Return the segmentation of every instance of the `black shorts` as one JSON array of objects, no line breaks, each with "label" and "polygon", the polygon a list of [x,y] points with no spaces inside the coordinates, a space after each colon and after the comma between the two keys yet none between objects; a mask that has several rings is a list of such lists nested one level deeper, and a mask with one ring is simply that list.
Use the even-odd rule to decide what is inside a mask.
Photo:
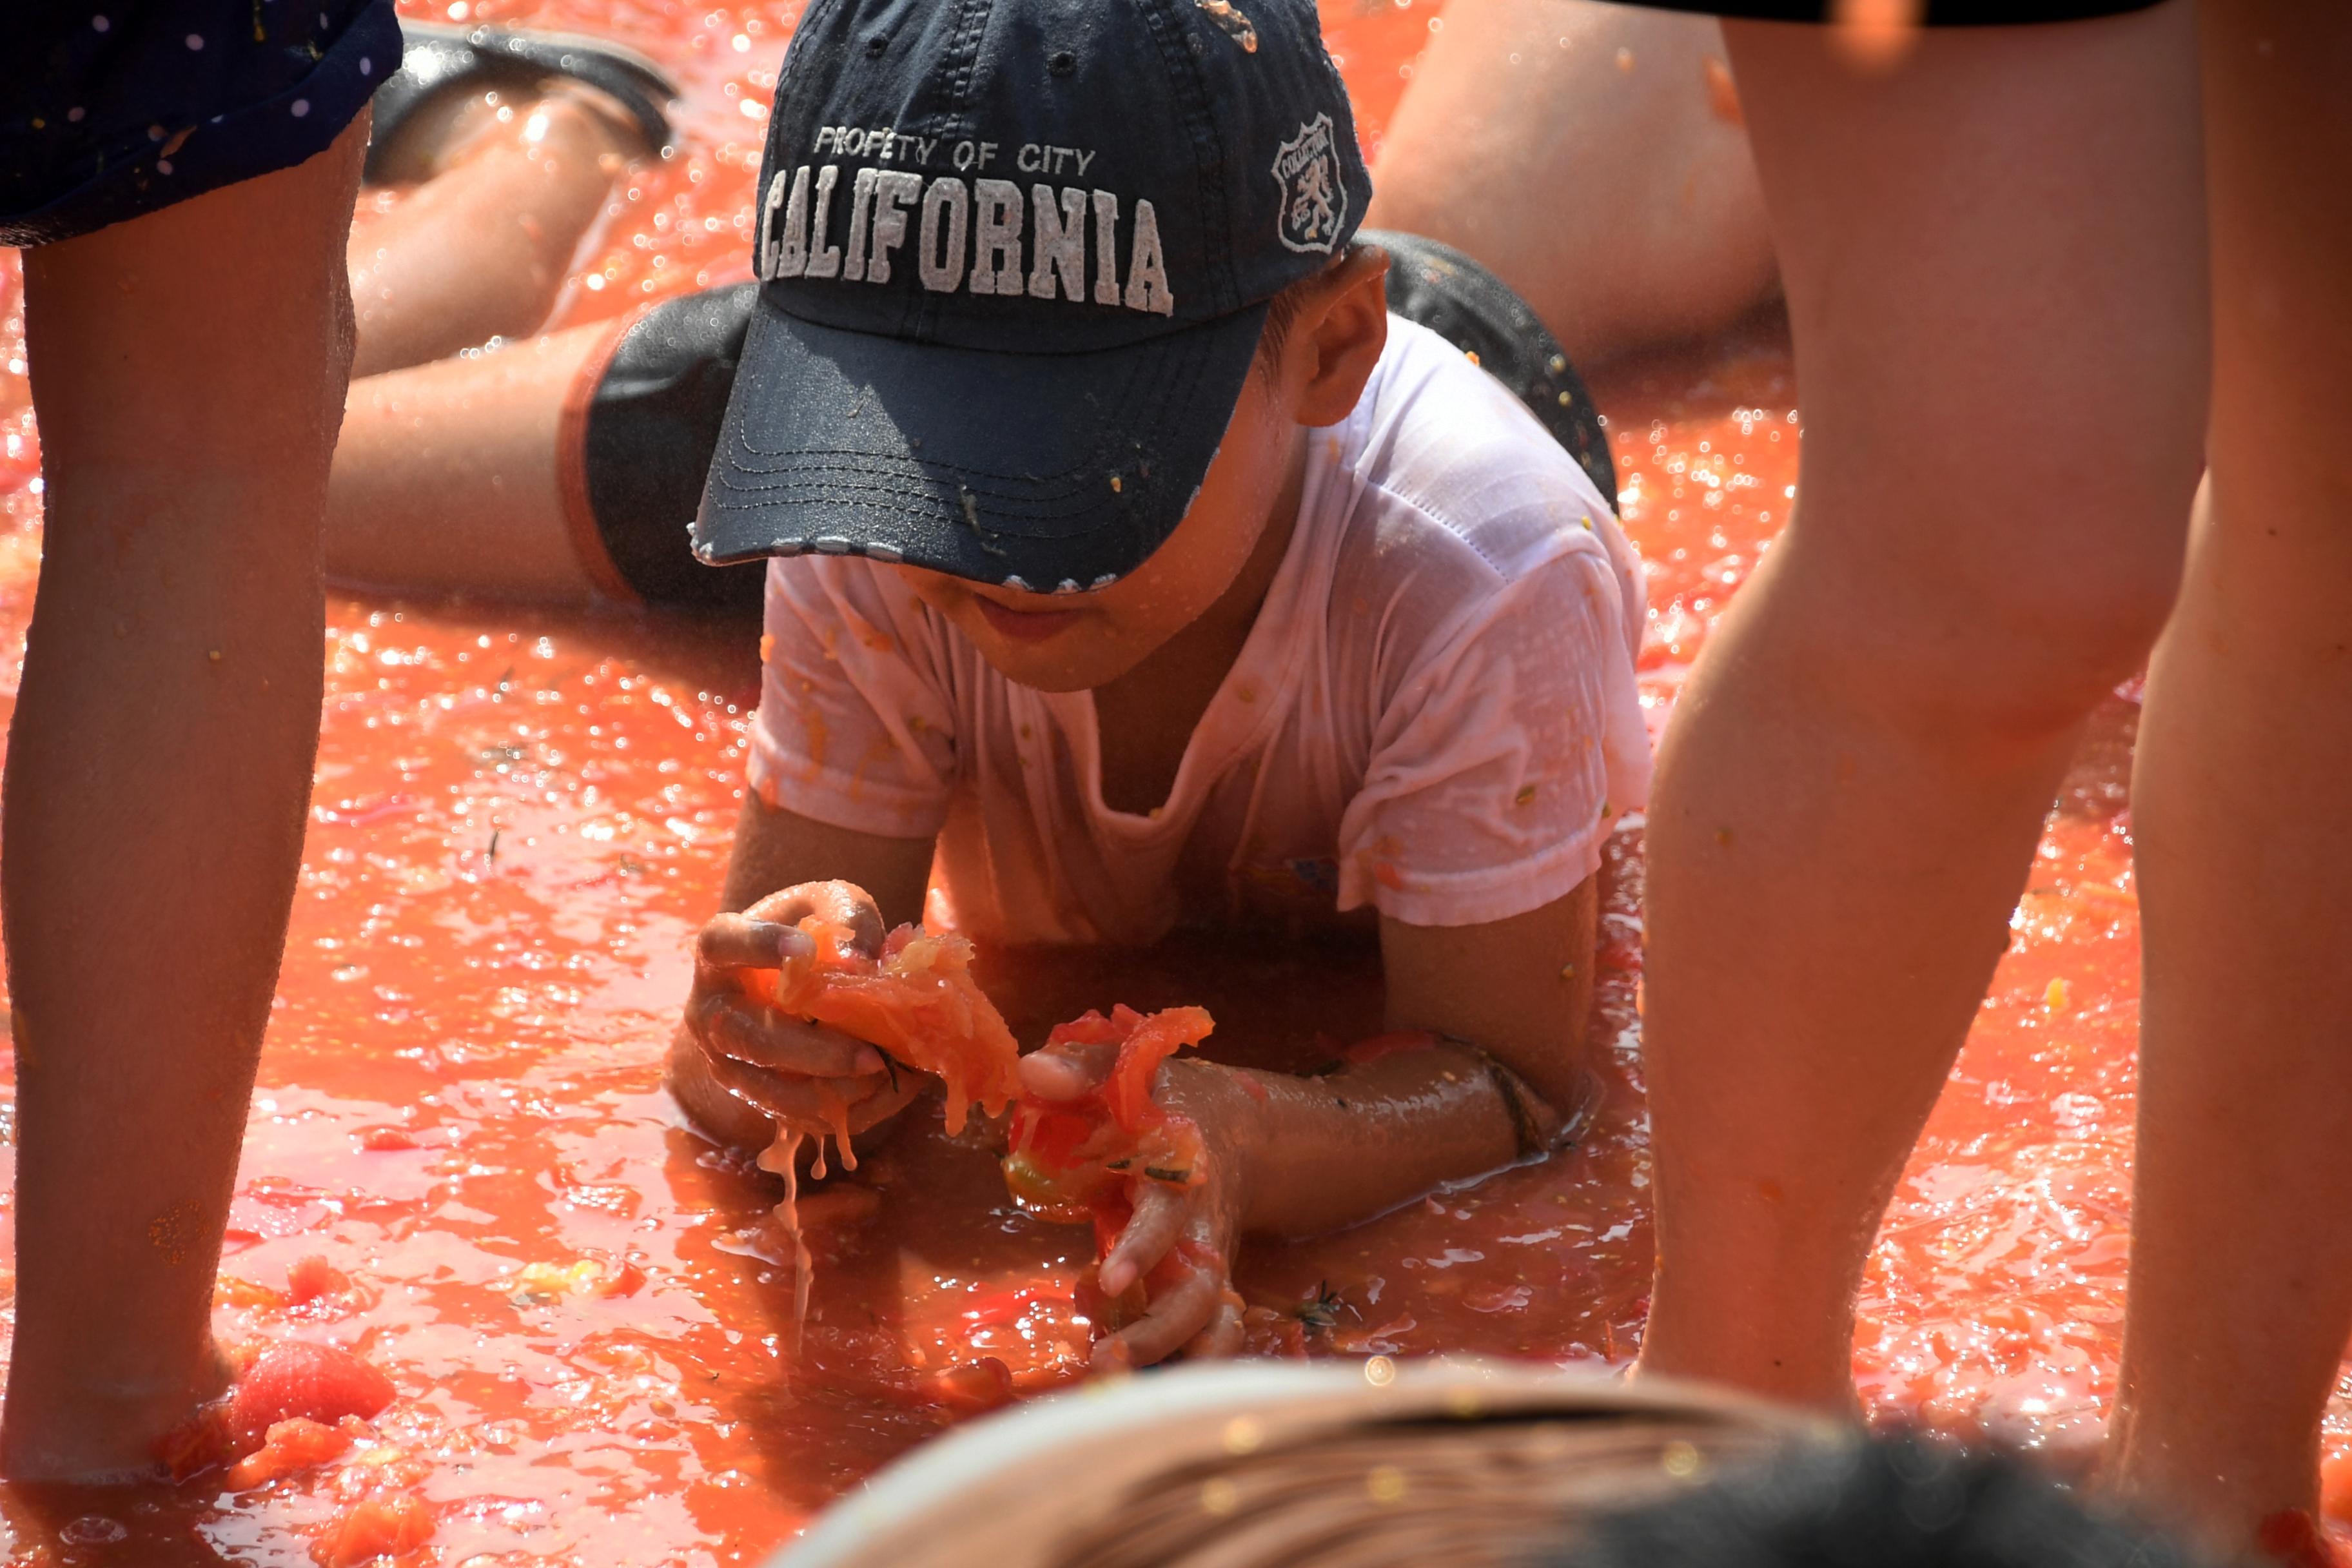
[{"label": "black shorts", "polygon": [[402,42],[392,0],[0,0],[0,246],[31,246],[74,237],[247,179],[295,166],[329,147],[401,61]]},{"label": "black shorts", "polygon": [[[707,567],[690,554],[688,531],[698,509],[760,285],[748,282],[659,301],[620,326],[604,356],[592,356],[566,411],[560,442],[574,542],[591,575],[612,595],[645,603],[757,618],[761,610],[765,562]],[[1390,252],[1388,297],[1391,311],[1437,331],[1504,383],[1571,454],[1613,509],[1617,489],[1606,437],[1592,402],[1559,344],[1526,304],[1486,268],[1457,250],[1421,237],[1368,230],[1358,237]]]},{"label": "black shorts", "polygon": [[[2161,0],[1926,0],[1920,22],[1928,26],[2018,26],[2093,19],[2152,8]],[[1816,23],[1828,21],[1840,7],[1832,0],[1730,0],[1730,4],[1690,0],[1622,0],[1626,3],[1653,8],[1713,15],[1727,19]]]}]

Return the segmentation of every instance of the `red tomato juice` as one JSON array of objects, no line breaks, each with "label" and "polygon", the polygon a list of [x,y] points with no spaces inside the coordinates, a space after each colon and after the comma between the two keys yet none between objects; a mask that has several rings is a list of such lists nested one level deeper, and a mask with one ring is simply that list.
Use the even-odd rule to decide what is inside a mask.
[{"label": "red tomato juice", "polygon": [[[311,1468],[232,1492],[217,1472],[182,1489],[0,1489],[8,1562],[309,1564],[314,1542],[415,1542],[402,1563],[611,1565],[754,1563],[843,1489],[968,1412],[1076,1378],[1089,1331],[1075,1300],[1094,1238],[1017,1211],[990,1149],[931,1122],[803,1201],[817,1266],[803,1360],[786,1383],[793,1280],[772,1180],[685,1131],[661,1089],[659,1060],[688,979],[688,938],[717,900],[758,680],[752,639],[665,618],[336,600],[331,604],[323,730],[305,864],[233,1212],[218,1317],[225,1338],[310,1339],[355,1350],[397,1390],[368,1436]],[[2074,1443],[2095,1430],[2113,1394],[2126,1260],[2138,924],[2118,765],[2131,712],[2122,703],[2038,851],[2010,950],[1884,1230],[1866,1282],[1856,1367],[1874,1410],[2029,1443]],[[1563,1158],[1422,1202],[1344,1235],[1247,1251],[1238,1286],[1295,1327],[1260,1343],[1324,1355],[1459,1351],[1602,1363],[1633,1352],[1647,1300],[1649,1157],[1638,1058],[1640,830],[1614,838],[1597,1027],[1609,1092],[1591,1135]],[[1786,345],[1763,331],[1602,383],[1629,529],[1653,568],[1644,696],[1661,723],[1711,623],[1786,517],[1801,431]],[[609,33],[667,62],[687,84],[680,155],[625,181],[558,308],[558,327],[743,273],[766,102],[796,5],[673,5],[655,0],[491,0],[428,13]],[[1358,952],[1172,948],[1162,963],[992,955],[989,984],[1026,1040],[1092,1006],[1204,1005],[1219,1021],[1208,1052],[1287,1042],[1302,1065],[1379,1029],[1375,964]],[[37,442],[28,405],[17,270],[0,261],[0,695],[13,700],[38,555]],[[1326,25],[1374,148],[1435,11],[1428,0],[1325,0]],[[2329,1411],[2332,1499],[2352,1499],[2352,1407]],[[288,1289],[289,1269],[316,1255],[350,1279],[328,1294]]]}]

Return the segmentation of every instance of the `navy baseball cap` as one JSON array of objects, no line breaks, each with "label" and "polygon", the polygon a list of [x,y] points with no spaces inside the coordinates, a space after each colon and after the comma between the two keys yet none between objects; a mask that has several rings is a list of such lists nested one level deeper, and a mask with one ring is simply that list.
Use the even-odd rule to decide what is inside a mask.
[{"label": "navy baseball cap", "polygon": [[1211,463],[1250,369],[1271,297],[1328,264],[1356,231],[1370,193],[1343,82],[1324,49],[1313,0],[815,0],[801,21],[782,68],[755,207],[755,271],[762,283],[692,540],[709,563],[812,552],[863,555],[1038,592],[1099,588],[1136,569],[1177,527]]}]

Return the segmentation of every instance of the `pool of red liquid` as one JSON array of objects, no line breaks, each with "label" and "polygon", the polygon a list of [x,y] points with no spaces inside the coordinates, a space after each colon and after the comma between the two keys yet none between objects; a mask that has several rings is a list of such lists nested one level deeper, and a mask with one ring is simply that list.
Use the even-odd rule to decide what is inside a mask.
[{"label": "pool of red liquid", "polygon": [[[752,1563],[879,1466],[999,1395],[1048,1390],[1077,1376],[1087,1332],[1072,1296],[1089,1237],[1014,1211],[986,1149],[922,1126],[806,1205],[818,1264],[804,1354],[790,1359],[791,1253],[768,1217],[775,1185],[686,1131],[661,1089],[659,1059],[688,978],[687,939],[714,906],[738,796],[757,651],[743,636],[659,618],[343,600],[331,604],[323,729],[308,848],[222,1270],[225,1280],[281,1289],[297,1259],[323,1256],[352,1286],[296,1308],[230,1284],[218,1317],[224,1337],[314,1338],[352,1348],[389,1373],[399,1393],[367,1440],[319,1469],[232,1493],[215,1474],[180,1489],[0,1489],[10,1562],[308,1563],[310,1539],[352,1500],[390,1484],[422,1496],[435,1533],[406,1563],[493,1565]],[[1855,1366],[1874,1410],[2029,1444],[2078,1445],[2095,1432],[2113,1392],[2126,1252],[2138,927],[2122,777],[2133,710],[2115,703],[2042,842],[2010,950],[1882,1234],[1866,1284]],[[1646,1300],[1648,1151],[1638,1062],[1639,825],[1615,839],[1597,1032],[1610,1091],[1592,1133],[1570,1155],[1419,1203],[1342,1235],[1248,1250],[1238,1284],[1317,1356],[1468,1351],[1554,1361],[1620,1363],[1637,1347]],[[1653,570],[1643,689],[1659,722],[1715,617],[1787,517],[1801,431],[1787,351],[1769,326],[1602,382],[1627,524]],[[490,0],[469,16],[613,34],[672,66],[688,89],[680,155],[624,180],[558,308],[559,326],[742,273],[767,97],[797,5],[674,6],[653,0]],[[1361,952],[1239,952],[1199,944],[1150,964],[998,957],[992,981],[1029,1034],[1089,1005],[1206,1003],[1229,1049],[1372,1031],[1377,969]],[[21,301],[12,260],[0,276],[0,697],[13,697],[38,556],[37,447],[24,375]],[[1325,20],[1372,149],[1434,20],[1427,0],[1325,0]],[[2333,1473],[2352,1479],[2352,1414],[2340,1397],[2327,1418]]]}]

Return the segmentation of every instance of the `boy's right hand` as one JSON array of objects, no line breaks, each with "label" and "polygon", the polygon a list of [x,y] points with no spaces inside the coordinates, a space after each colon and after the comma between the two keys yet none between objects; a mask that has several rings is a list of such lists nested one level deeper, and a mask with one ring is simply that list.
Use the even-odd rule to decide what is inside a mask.
[{"label": "boy's right hand", "polygon": [[886,929],[870,898],[849,883],[804,883],[761,900],[742,913],[716,916],[698,933],[694,985],[686,1010],[685,1026],[711,1079],[730,1095],[789,1129],[810,1132],[835,1131],[835,1105],[845,1107],[849,1131],[856,1134],[885,1120],[915,1098],[923,1075],[890,1062],[876,1047],[845,1034],[782,1014],[746,993],[742,979],[748,971],[776,970],[788,959],[807,957],[814,950],[796,922],[815,912],[850,928],[861,951],[878,955]]}]

